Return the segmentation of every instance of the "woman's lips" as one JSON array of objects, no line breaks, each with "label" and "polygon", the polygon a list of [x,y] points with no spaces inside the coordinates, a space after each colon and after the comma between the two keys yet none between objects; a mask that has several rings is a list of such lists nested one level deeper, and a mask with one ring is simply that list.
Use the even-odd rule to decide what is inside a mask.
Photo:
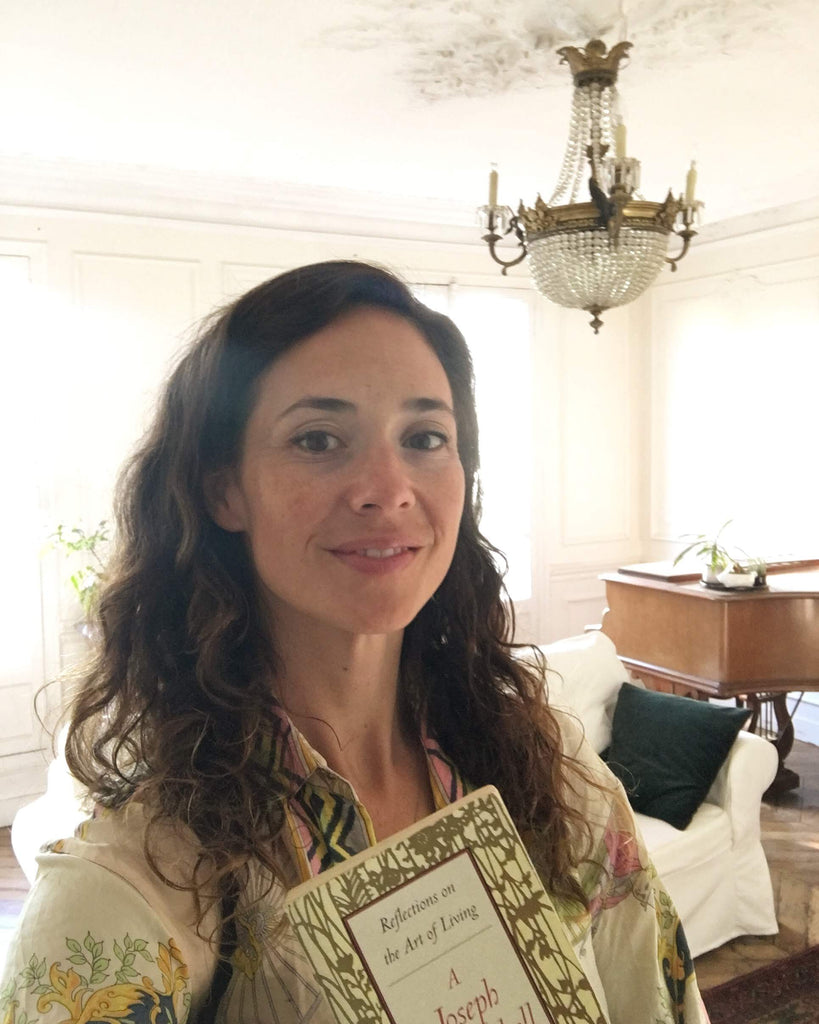
[{"label": "woman's lips", "polygon": [[393,544],[381,546],[369,543],[358,545],[346,545],[340,548],[333,549],[329,552],[350,568],[363,573],[374,575],[386,574],[400,570],[410,563],[415,557],[420,548],[414,546]]}]

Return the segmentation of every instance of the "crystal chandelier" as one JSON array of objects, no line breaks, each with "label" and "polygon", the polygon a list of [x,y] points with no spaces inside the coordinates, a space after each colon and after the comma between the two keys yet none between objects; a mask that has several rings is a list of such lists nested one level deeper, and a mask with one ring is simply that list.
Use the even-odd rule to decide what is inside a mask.
[{"label": "crystal chandelier", "polygon": [[[497,202],[497,170],[491,169],[489,202],[478,211],[492,258],[503,267],[503,273],[529,256],[529,268],[536,287],[547,298],[563,307],[584,309],[593,315],[590,325],[598,334],[604,310],[632,302],[650,285],[666,262],[674,269],[689,249],[694,217],[703,204],[693,198],[696,176],[693,162],[688,173],[685,194],[675,198],[670,190],[663,203],[648,202],[639,195],[640,162],[626,155],[626,130],[619,113],[616,83],[619,65],[633,44],[621,41],[608,52],[603,41],[594,39],[583,49],[567,45],[557,51],[563,63],[568,63],[575,83],[569,138],[557,186],[547,204],[539,195],[532,209],[520,203],[517,214]],[[513,232],[522,252],[506,261],[496,251],[497,243]],[[674,259],[667,256],[668,236],[672,233],[682,240],[682,249]],[[588,189],[589,201],[576,201],[584,183]]]}]

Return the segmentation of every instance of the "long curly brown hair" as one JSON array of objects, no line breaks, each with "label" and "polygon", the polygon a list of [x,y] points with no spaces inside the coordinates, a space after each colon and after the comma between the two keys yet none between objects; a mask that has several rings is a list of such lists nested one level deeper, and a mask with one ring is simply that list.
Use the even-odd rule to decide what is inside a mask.
[{"label": "long curly brown hair", "polygon": [[[401,660],[401,698],[410,722],[425,724],[472,785],[496,784],[522,834],[538,836],[531,847],[544,881],[557,896],[584,900],[572,871],[579,859],[583,823],[566,799],[573,764],[562,752],[558,724],[543,699],[543,674],[515,655],[511,604],[506,601],[497,552],[479,532],[478,436],[471,357],[463,337],[451,321],[420,303],[402,281],[383,269],[354,261],[332,261],[299,268],[263,283],[209,318],[167,382],[153,425],[122,475],[117,496],[117,547],[98,608],[99,650],[73,701],[66,750],[70,769],[102,804],[119,808],[135,795],[152,809],[152,827],[172,819],[188,826],[198,839],[198,880],[206,876],[208,893],[239,891],[254,859],[275,878],[281,875],[276,852],[283,825],[282,794],[256,752],[274,727],[271,688],[277,669],[277,654],[255,598],[255,574],[243,537],[217,527],[208,512],[203,482],[215,472],[236,465],[260,375],[285,351],[356,306],[373,306],[396,312],[419,330],[442,362],[452,390],[460,456],[466,479],[466,500],[453,562],[439,589],[405,630]],[[145,849],[155,871],[166,877],[151,855],[150,827]],[[201,882],[189,886],[200,898]]]}]

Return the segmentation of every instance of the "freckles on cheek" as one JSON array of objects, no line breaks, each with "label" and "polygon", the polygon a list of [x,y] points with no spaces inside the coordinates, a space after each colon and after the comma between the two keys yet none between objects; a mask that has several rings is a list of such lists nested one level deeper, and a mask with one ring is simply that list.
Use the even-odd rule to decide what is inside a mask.
[{"label": "freckles on cheek", "polygon": [[278,503],[272,520],[276,536],[290,551],[305,549],[314,534],[317,524],[319,497],[315,490],[309,488],[288,496]]},{"label": "freckles on cheek", "polygon": [[282,506],[281,512],[284,520],[298,525],[307,522],[315,513],[318,495],[315,491],[308,490],[295,495],[290,496]]},{"label": "freckles on cheek", "polygon": [[315,516],[315,496],[310,493],[287,494],[278,490],[274,493],[258,495],[251,505],[251,520],[249,532],[261,542],[268,544],[277,538],[292,537],[294,533],[303,532],[305,527]]}]

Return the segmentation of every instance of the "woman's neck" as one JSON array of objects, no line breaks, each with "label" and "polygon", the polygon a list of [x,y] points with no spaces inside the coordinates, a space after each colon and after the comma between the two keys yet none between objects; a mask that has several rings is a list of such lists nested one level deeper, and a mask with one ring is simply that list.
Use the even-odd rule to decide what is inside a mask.
[{"label": "woman's neck", "polygon": [[348,778],[370,784],[392,771],[405,754],[406,739],[400,723],[398,691],[402,634],[356,636],[328,629],[297,630],[278,624],[276,638],[282,668],[276,684],[276,695],[296,726],[333,769]]},{"label": "woman's neck", "polygon": [[277,621],[276,640],[282,665],[275,693],[292,720],[314,749],[326,759],[328,766],[350,782],[368,812],[377,838],[385,838],[431,812],[434,806],[425,756],[418,736],[402,722],[399,698],[399,680],[402,634],[355,636],[299,623],[295,629]]}]

